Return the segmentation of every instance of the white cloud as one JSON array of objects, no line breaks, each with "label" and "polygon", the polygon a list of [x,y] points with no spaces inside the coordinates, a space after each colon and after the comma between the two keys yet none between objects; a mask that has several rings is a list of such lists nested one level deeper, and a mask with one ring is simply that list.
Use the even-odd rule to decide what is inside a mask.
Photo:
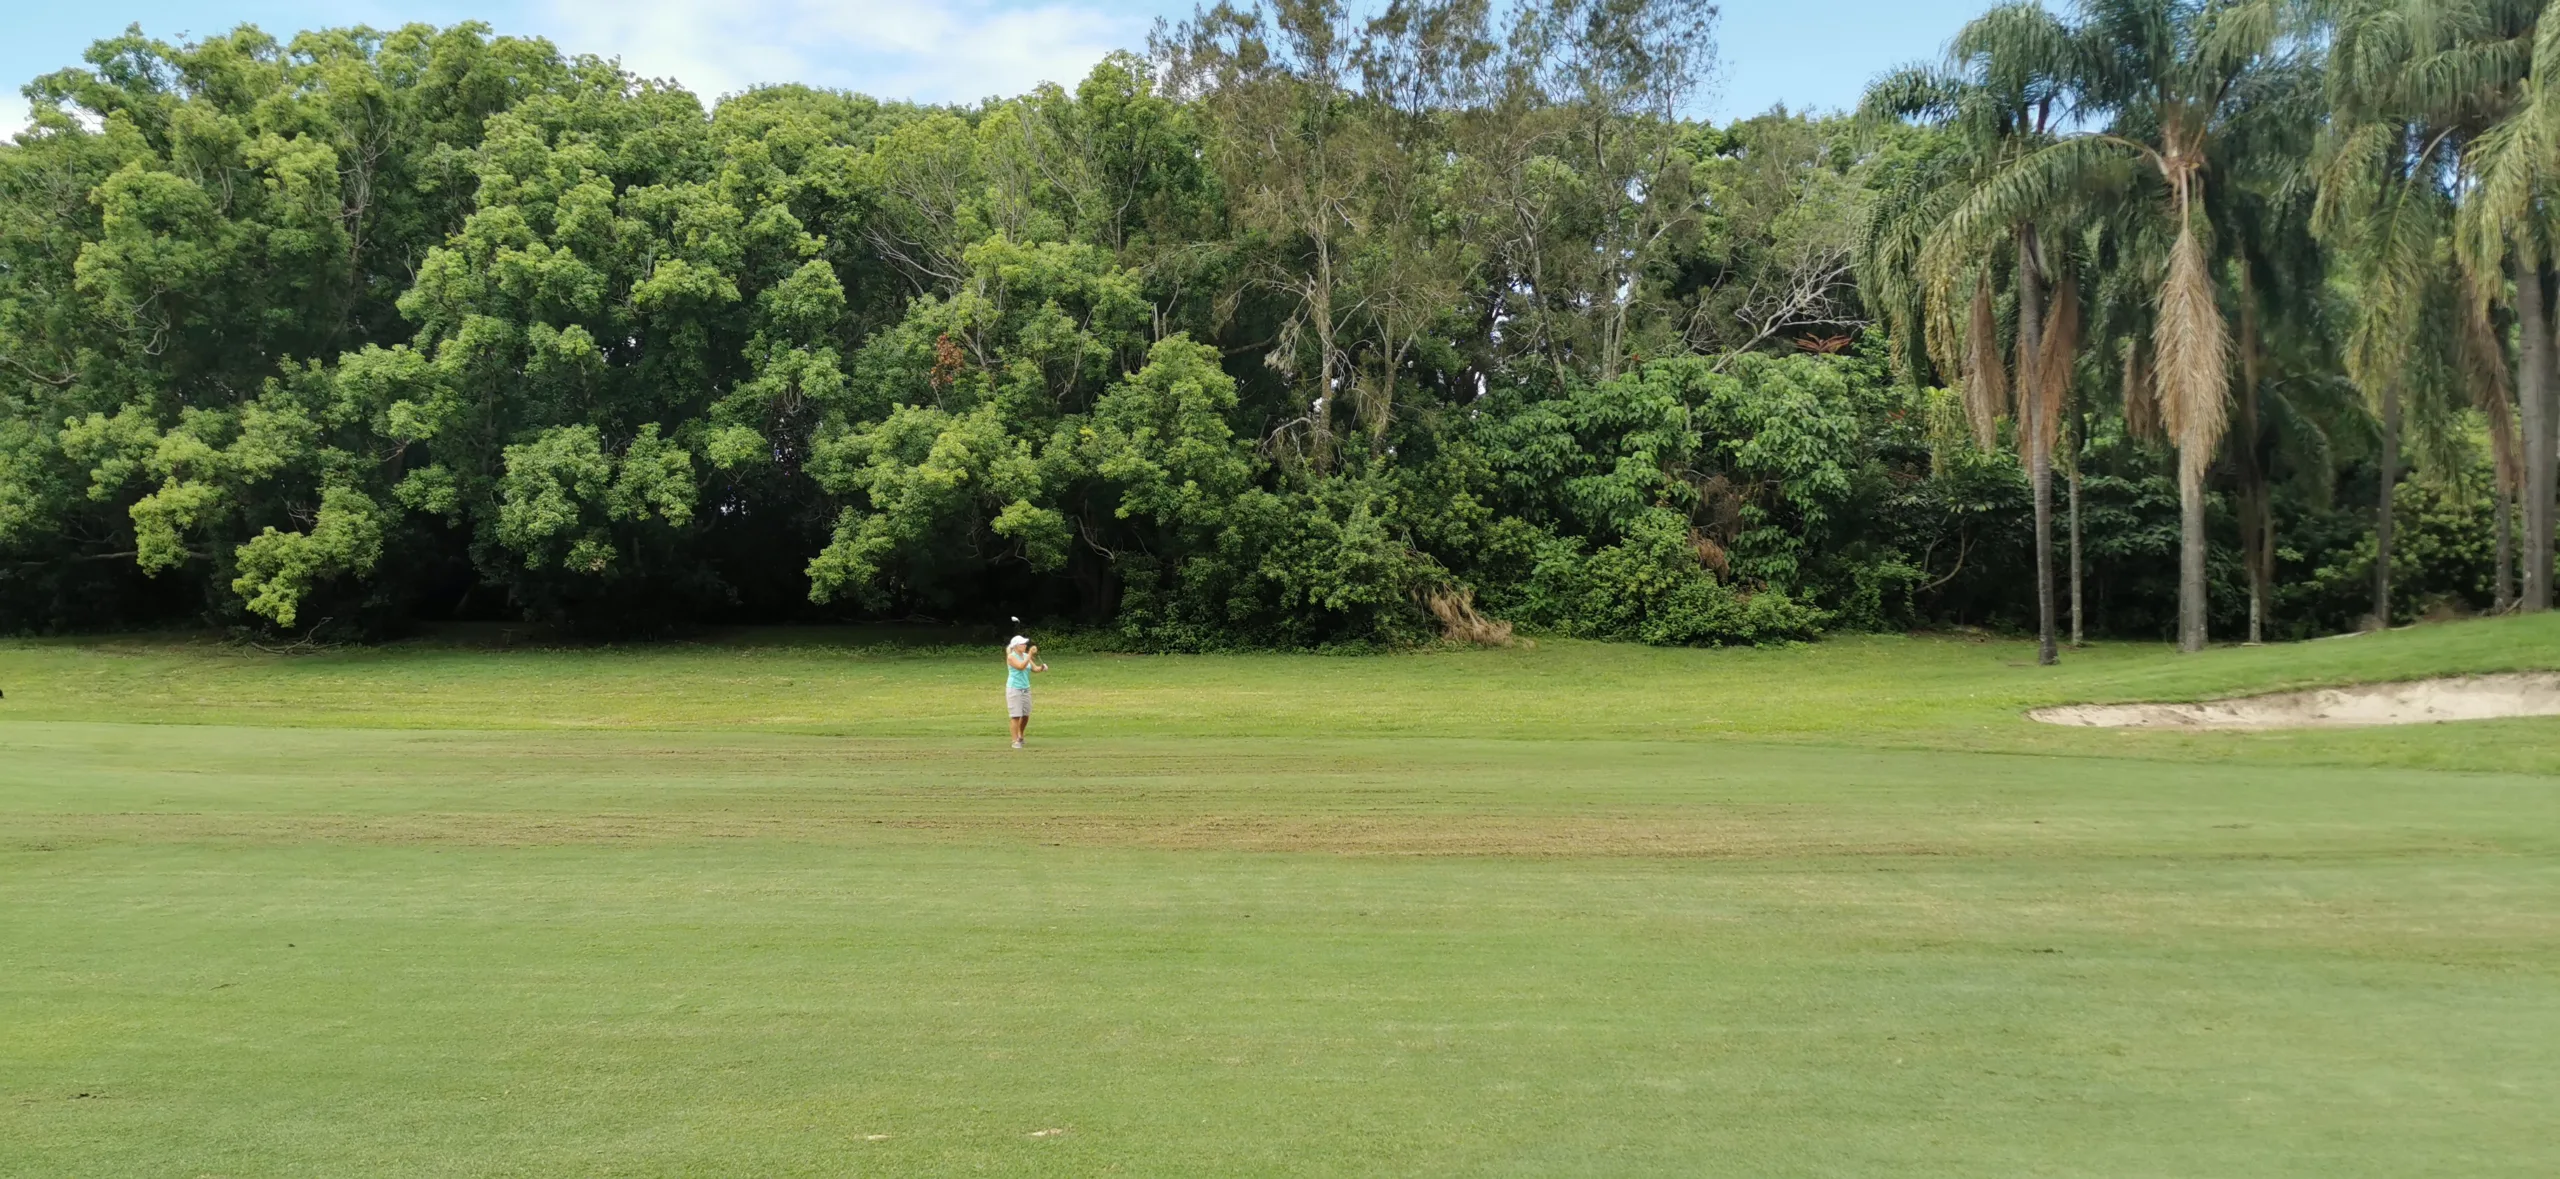
[{"label": "white cloud", "polygon": [[13,93],[0,94],[0,140],[8,140],[26,128],[30,119],[30,106],[21,95]]},{"label": "white cloud", "polygon": [[618,56],[634,74],[675,78],[707,100],[760,83],[799,82],[854,90],[885,98],[956,102],[1020,93],[1045,80],[1071,85],[1111,49],[1141,47],[1148,25],[1144,17],[1066,2],[1019,6],[972,0],[550,0],[548,31],[564,50]]}]

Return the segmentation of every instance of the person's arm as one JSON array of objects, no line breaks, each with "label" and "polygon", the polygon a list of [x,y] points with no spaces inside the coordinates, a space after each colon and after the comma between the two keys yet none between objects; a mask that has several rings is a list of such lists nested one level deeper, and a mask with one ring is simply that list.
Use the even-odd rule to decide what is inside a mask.
[{"label": "person's arm", "polygon": [[1026,657],[1032,661],[1028,666],[1030,671],[1037,673],[1048,670],[1047,664],[1037,661],[1038,647],[1034,645],[1028,649]]}]

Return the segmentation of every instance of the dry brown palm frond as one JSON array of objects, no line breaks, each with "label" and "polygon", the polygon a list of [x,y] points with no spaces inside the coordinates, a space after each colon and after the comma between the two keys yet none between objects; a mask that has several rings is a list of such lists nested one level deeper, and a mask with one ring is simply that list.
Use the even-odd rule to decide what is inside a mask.
[{"label": "dry brown palm frond", "polygon": [[1929,273],[1919,279],[1922,289],[1921,307],[1922,343],[1929,362],[1935,371],[1953,378],[1948,387],[1960,390],[1965,382],[1970,353],[1965,317],[1970,301],[1957,298],[1955,281]]},{"label": "dry brown palm frond", "polygon": [[2081,342],[2081,309],[2075,278],[2067,272],[2058,275],[2042,331],[2033,379],[2020,388],[2021,455],[2032,467],[2038,456],[2049,460],[2058,441],[2063,407]]},{"label": "dry brown palm frond", "polygon": [[2511,381],[2504,349],[2489,318],[2487,298],[2479,292],[2483,284],[2467,273],[2461,279],[2467,290],[2456,312],[2460,329],[2464,375],[2484,416],[2497,484],[2514,495],[2522,488],[2522,466]]},{"label": "dry brown palm frond", "polygon": [[1988,273],[1978,275],[1969,318],[1964,379],[1965,407],[1977,446],[1987,451],[1997,443],[1997,419],[2008,397],[2005,373],[1997,338],[1997,325]]},{"label": "dry brown palm frond", "polygon": [[2122,395],[2124,417],[2128,436],[2143,441],[2158,442],[2164,437],[2154,385],[2150,352],[2145,341],[2137,337],[2128,341],[2124,355]]},{"label": "dry brown palm frond", "polygon": [[1485,618],[1475,607],[1472,590],[1461,585],[1432,590],[1425,595],[1424,604],[1441,624],[1445,638],[1455,641],[1492,646],[1508,646],[1512,641],[1512,626],[1509,622]]},{"label": "dry brown palm frond", "polygon": [[2168,272],[2160,294],[2158,322],[2154,325],[2155,381],[2163,422],[2179,452],[2182,483],[2199,484],[2228,425],[2228,328],[2217,305],[2202,246],[2191,224],[2183,226],[2172,248]]}]

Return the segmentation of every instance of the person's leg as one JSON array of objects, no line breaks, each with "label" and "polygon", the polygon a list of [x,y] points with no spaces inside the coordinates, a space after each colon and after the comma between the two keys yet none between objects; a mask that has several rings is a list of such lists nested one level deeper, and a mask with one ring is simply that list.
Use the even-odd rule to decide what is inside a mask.
[{"label": "person's leg", "polygon": [[1016,744],[1020,744],[1024,737],[1027,726],[1027,716],[1015,715],[1010,718],[1011,739]]}]

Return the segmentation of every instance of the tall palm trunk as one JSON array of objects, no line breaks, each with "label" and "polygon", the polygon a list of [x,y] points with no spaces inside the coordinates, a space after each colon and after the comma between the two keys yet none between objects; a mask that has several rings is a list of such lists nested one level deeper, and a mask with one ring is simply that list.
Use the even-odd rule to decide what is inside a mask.
[{"label": "tall palm trunk", "polygon": [[2517,603],[2512,572],[2514,568],[2513,511],[2512,498],[2505,480],[2494,480],[2493,500],[2495,545],[2492,581],[2493,612],[2500,615],[2510,612]]},{"label": "tall palm trunk", "polygon": [[2243,557],[2249,580],[2249,593],[2246,642],[2253,645],[2263,642],[2271,563],[2259,559],[2262,552],[2271,548],[2270,489],[2260,456],[2259,391],[2263,356],[2253,289],[2249,287],[2247,266],[2238,267],[2242,282],[2240,352],[2242,376],[2238,399],[2240,421],[2238,437],[2234,445],[2234,463],[2240,486],[2240,526]]},{"label": "tall palm trunk", "polygon": [[2380,464],[2380,482],[2376,510],[2376,556],[2373,591],[2373,618],[2375,629],[2389,629],[2392,617],[2391,571],[2394,537],[2394,493],[2398,472],[2401,425],[2401,407],[2398,384],[2394,381],[2384,384],[2381,409],[2382,441]]},{"label": "tall palm trunk", "polygon": [[2183,654],[2202,651],[2207,641],[2205,589],[2206,523],[2203,485],[2210,458],[2182,451],[2179,457],[2179,482],[2181,505],[2181,540],[2179,597],[2179,649]]},{"label": "tall palm trunk", "polygon": [[2035,457],[2031,478],[2034,501],[2037,592],[2039,637],[2038,660],[2043,666],[2058,663],[2056,621],[2055,580],[2053,566],[2053,493],[2051,453],[2040,453]]},{"label": "tall palm trunk", "polygon": [[2018,377],[2019,440],[2027,464],[2033,500],[2039,664],[2050,665],[2057,663],[2052,540],[2051,424],[2048,420],[2048,383],[2056,378],[2043,349],[2043,289],[2035,229],[2031,226],[2022,228],[2017,237],[2018,293]]},{"label": "tall palm trunk", "polygon": [[2080,448],[2085,434],[2085,417],[2075,413],[2073,430],[2069,440],[2067,469],[2069,556],[2069,599],[2070,643],[2075,649],[2084,645],[2083,580],[2083,546],[2082,541]]},{"label": "tall palm trunk", "polygon": [[2520,609],[2527,611],[2543,611],[2551,606],[2553,496],[2554,490],[2553,334],[2545,294],[2543,269],[2519,255],[2514,270],[2520,342],[2517,381],[2520,422],[2524,439]]},{"label": "tall palm trunk", "polygon": [[2264,641],[2268,594],[2268,564],[2260,559],[2270,533],[2267,493],[2253,464],[2244,462],[2240,473],[2239,520],[2243,561],[2249,580],[2246,643],[2254,646]]},{"label": "tall palm trunk", "polygon": [[2255,574],[2261,600],[2257,611],[2261,616],[2269,614],[2265,607],[2272,594],[2272,583],[2276,565],[2276,531],[2272,513],[2272,492],[2263,483],[2256,503],[2258,546],[2254,556]]}]

